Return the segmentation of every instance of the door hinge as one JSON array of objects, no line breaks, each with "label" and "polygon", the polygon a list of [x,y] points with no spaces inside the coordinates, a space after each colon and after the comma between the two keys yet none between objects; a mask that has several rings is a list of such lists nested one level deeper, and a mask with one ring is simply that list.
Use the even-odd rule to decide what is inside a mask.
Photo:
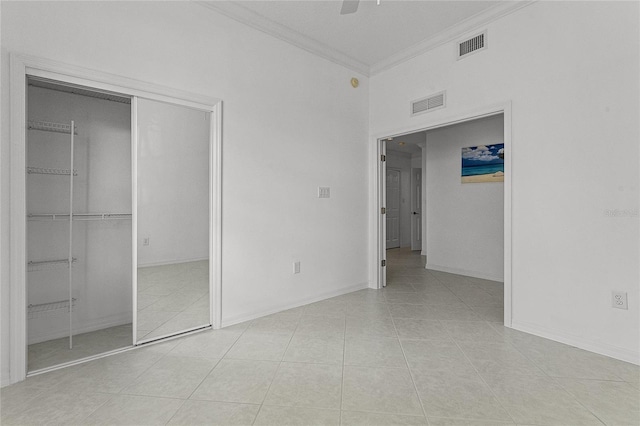
[{"label": "door hinge", "polygon": [[386,155],[381,155],[381,162],[385,162],[386,160]]},{"label": "door hinge", "polygon": [[381,262],[381,266],[384,267],[386,266],[386,260],[382,260]]},{"label": "door hinge", "polygon": [[381,209],[381,214],[386,214],[386,209],[387,208],[383,207]]}]

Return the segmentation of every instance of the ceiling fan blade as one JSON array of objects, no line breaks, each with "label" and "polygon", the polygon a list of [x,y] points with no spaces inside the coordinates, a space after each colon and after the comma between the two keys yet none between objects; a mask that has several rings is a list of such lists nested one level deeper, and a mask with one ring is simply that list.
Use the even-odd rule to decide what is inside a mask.
[{"label": "ceiling fan blade", "polygon": [[342,7],[340,13],[342,15],[355,13],[357,11],[359,3],[359,0],[343,0]]}]

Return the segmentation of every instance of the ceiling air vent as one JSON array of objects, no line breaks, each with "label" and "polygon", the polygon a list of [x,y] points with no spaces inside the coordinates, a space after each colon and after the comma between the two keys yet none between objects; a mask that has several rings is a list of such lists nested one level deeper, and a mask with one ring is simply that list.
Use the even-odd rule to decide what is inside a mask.
[{"label": "ceiling air vent", "polygon": [[445,97],[446,92],[442,91],[431,96],[414,101],[411,104],[411,116],[426,112],[445,107],[446,95]]},{"label": "ceiling air vent", "polygon": [[487,46],[487,35],[486,31],[485,31],[475,36],[458,43],[457,55],[458,59],[464,58],[472,53],[485,49]]}]

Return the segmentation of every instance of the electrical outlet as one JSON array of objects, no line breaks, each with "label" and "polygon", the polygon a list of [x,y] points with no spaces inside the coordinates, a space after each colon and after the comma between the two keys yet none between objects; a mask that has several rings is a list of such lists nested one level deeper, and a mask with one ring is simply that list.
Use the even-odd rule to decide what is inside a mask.
[{"label": "electrical outlet", "polygon": [[627,292],[613,291],[612,294],[612,307],[620,309],[628,309],[627,296]]},{"label": "electrical outlet", "polygon": [[143,237],[143,246],[149,246],[150,244],[150,239],[149,237],[145,237],[144,239]]},{"label": "electrical outlet", "polygon": [[300,272],[300,261],[295,261],[293,265],[293,273],[295,274],[299,274]]}]

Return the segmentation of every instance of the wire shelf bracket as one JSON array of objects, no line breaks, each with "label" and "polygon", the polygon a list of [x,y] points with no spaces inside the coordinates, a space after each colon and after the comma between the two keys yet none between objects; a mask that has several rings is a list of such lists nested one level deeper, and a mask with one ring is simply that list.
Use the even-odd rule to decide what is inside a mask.
[{"label": "wire shelf bracket", "polygon": [[[73,213],[73,220],[80,221],[92,221],[115,220],[129,220],[133,217],[131,213]],[[57,221],[69,221],[70,214],[66,213],[40,213],[36,214],[28,214],[27,217],[29,221],[44,221],[48,220]]]},{"label": "wire shelf bracket", "polygon": [[[64,175],[69,176],[71,172],[69,169],[61,169],[47,168],[31,167],[27,167],[27,174],[36,174],[59,175]],[[73,175],[78,176],[77,169],[73,169]]]},{"label": "wire shelf bracket", "polygon": [[[46,270],[63,269],[69,268],[69,262],[66,258],[64,259],[60,259],[40,261],[29,261],[27,264],[27,272]],[[72,258],[72,264],[77,262],[77,258]]]},{"label": "wire shelf bracket", "polygon": [[[43,121],[28,121],[28,130],[35,130],[67,134],[71,134],[71,125],[62,123],[49,122]],[[74,126],[74,134],[78,135],[77,134],[77,128],[78,127]]]},{"label": "wire shelf bracket", "polygon": [[56,311],[65,310],[69,313],[70,306],[73,307],[76,305],[77,298],[72,298],[70,304],[70,300],[64,300],[52,302],[37,304],[29,304],[27,308],[28,316],[29,319],[37,318]]}]

